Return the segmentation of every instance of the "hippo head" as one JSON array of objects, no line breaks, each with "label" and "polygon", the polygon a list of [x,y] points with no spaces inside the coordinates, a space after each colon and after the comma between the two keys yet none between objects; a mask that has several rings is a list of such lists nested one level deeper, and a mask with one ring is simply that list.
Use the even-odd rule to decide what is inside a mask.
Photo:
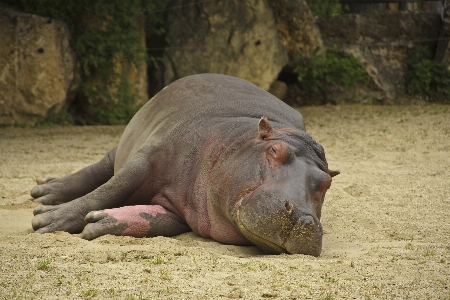
[{"label": "hippo head", "polygon": [[234,182],[235,186],[239,186],[239,192],[234,194],[234,205],[229,217],[244,237],[260,248],[269,253],[282,253],[303,254],[319,256],[321,252],[323,230],[320,222],[321,210],[325,194],[331,184],[332,178],[340,172],[329,170],[327,164],[322,146],[315,142],[306,132],[295,129],[285,128],[274,129],[264,116],[259,122],[257,137],[240,149],[239,156],[252,163],[241,164],[240,170],[248,175],[236,177],[253,179],[242,185],[238,182]]}]

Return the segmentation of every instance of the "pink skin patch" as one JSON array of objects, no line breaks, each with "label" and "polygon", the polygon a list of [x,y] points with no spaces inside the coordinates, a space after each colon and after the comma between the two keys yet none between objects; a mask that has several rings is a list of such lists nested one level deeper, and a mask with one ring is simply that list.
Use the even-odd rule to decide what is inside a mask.
[{"label": "pink skin patch", "polygon": [[139,214],[145,213],[154,217],[160,214],[166,214],[166,210],[162,206],[156,205],[149,206],[147,205],[138,205],[136,206],[128,206],[100,211],[95,212],[95,215],[102,213],[108,214],[108,216],[113,218],[117,220],[114,225],[126,224],[129,226],[121,234],[125,236],[141,237],[145,237],[147,233],[151,228],[149,221],[144,218]]}]

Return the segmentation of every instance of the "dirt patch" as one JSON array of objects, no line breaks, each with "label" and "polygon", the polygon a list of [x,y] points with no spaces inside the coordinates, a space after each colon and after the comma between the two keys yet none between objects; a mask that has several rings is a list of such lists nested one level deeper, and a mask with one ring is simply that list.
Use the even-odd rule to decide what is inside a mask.
[{"label": "dirt patch", "polygon": [[97,161],[118,142],[123,127],[80,127],[37,129],[0,128],[0,299],[77,299],[81,298],[140,299],[218,299],[222,298],[271,299],[450,299],[450,106],[432,106],[403,107],[349,106],[302,108],[308,132],[325,147],[330,168],[341,170],[341,175],[335,177],[326,198],[322,214],[322,221],[325,230],[323,252],[319,258],[300,255],[265,255],[255,248],[224,245],[189,233],[173,238],[138,238],[105,236],[89,242],[63,232],[42,235],[33,233],[30,224],[34,205],[28,194],[38,176],[68,174]]}]

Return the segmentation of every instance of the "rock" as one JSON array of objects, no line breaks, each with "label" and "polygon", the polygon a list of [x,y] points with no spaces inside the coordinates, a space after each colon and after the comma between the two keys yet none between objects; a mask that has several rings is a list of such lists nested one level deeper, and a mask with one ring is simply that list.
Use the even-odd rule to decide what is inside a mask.
[{"label": "rock", "polygon": [[305,98],[301,96],[303,95],[303,94],[298,84],[288,84],[287,87],[286,95],[283,100],[283,101],[292,106],[298,106],[305,105],[306,103]]},{"label": "rock", "polygon": [[[87,97],[81,93],[77,96],[78,108],[82,117],[79,122],[83,124],[97,123],[112,124],[124,122],[127,117],[131,118],[134,114],[133,110],[138,108],[149,100],[148,89],[147,62],[144,59],[131,61],[122,54],[117,53],[112,56],[113,70],[106,76],[101,73],[94,73],[89,77],[89,81],[85,82],[87,89],[91,89],[99,93],[95,96]],[[143,16],[137,16],[130,21],[134,23],[136,30],[134,33],[140,38],[134,46],[145,48],[146,40],[145,21]],[[85,16],[84,21],[85,26],[100,33],[104,30],[105,25],[102,18],[89,16]],[[128,93],[124,93],[119,89],[126,88]],[[128,112],[132,114],[128,116],[123,116]]]},{"label": "rock", "polygon": [[79,82],[76,72],[76,57],[69,45],[71,35],[68,27],[64,22],[34,15],[22,13],[1,4],[0,12],[0,125],[10,125],[14,123],[34,125],[38,121],[43,119],[51,113],[58,113],[67,107],[73,96],[73,92]]},{"label": "rock", "polygon": [[220,73],[238,77],[248,80],[267,91],[287,61],[287,53],[279,39],[273,13],[265,0],[252,0],[202,1],[188,1],[176,0],[168,10],[168,17],[170,45],[163,56],[164,74],[164,84],[166,85],[179,78],[198,73]]},{"label": "rock", "polygon": [[386,9],[386,3],[365,3],[361,1],[363,3],[345,3],[347,11],[350,13],[364,13],[378,11],[385,11]]},{"label": "rock", "polygon": [[278,33],[282,43],[287,50],[289,59],[288,67],[293,68],[296,64],[295,60],[298,55],[309,59],[317,49],[323,49],[323,43],[314,16],[304,0],[270,0],[269,2],[274,14],[277,25]]},{"label": "rock", "polygon": [[[145,104],[149,100],[148,87],[147,61],[143,60],[136,64],[130,62],[123,59],[118,66],[122,71],[120,74],[127,77],[131,85],[135,90],[137,96],[134,101],[135,105],[139,106]],[[137,32],[140,38],[139,42],[139,46],[146,47],[146,38],[145,21],[142,16],[135,19],[135,23],[137,26]]]},{"label": "rock", "polygon": [[273,82],[268,91],[270,93],[279,99],[282,100],[284,99],[287,93],[287,84],[284,82],[276,80],[276,81]]},{"label": "rock", "polygon": [[407,61],[415,46],[415,41],[422,45],[424,41],[430,41],[434,45],[439,33],[441,22],[439,14],[427,12],[385,12],[385,13],[361,15],[353,14],[347,14],[327,20],[319,20],[318,23],[324,44],[328,46],[336,45],[344,51],[359,58],[373,82],[378,91],[377,102],[392,102],[404,92],[404,80],[407,69]]}]

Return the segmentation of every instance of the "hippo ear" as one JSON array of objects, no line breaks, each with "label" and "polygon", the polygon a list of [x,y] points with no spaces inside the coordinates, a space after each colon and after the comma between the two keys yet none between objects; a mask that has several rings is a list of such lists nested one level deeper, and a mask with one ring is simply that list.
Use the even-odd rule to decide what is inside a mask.
[{"label": "hippo ear", "polygon": [[263,116],[260,120],[259,123],[258,131],[259,137],[263,140],[264,140],[269,136],[272,134],[272,128],[267,118]]}]

